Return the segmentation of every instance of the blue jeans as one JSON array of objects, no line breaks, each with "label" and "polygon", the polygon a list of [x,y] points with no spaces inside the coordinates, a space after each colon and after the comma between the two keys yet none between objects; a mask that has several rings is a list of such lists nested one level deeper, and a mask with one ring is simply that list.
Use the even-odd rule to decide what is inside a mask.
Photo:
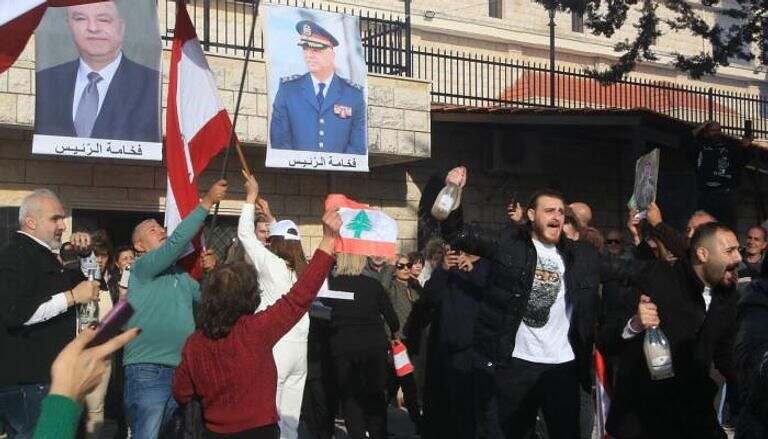
[{"label": "blue jeans", "polygon": [[27,385],[17,385],[0,388],[0,416],[3,420],[8,434],[8,439],[23,439],[32,438],[41,409],[42,401],[48,393],[50,386],[47,384],[31,384]]},{"label": "blue jeans", "polygon": [[177,405],[172,396],[171,390],[174,367],[152,364],[132,364],[125,366],[125,381],[124,398],[125,408],[133,438],[140,439],[156,439],[164,422],[169,419]]}]

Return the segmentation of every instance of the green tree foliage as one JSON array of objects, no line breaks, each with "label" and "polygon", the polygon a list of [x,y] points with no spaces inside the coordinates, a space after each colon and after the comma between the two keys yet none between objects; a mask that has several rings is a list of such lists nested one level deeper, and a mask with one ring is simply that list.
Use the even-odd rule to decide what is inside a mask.
[{"label": "green tree foliage", "polygon": [[[696,79],[708,74],[714,74],[719,66],[727,66],[735,59],[752,61],[757,57],[757,64],[763,66],[768,65],[768,0],[557,0],[535,0],[546,8],[585,14],[585,24],[595,35],[610,38],[620,29],[630,24],[627,20],[631,9],[638,9],[640,18],[630,25],[637,29],[633,40],[626,39],[615,44],[614,49],[621,53],[620,59],[605,71],[591,70],[591,74],[604,82],[614,82],[621,79],[635,68],[638,62],[658,60],[653,48],[658,37],[662,35],[662,22],[674,32],[688,32],[709,42],[709,49],[693,54],[673,53],[675,67]],[[717,8],[717,14],[728,18],[734,23],[726,26],[719,23],[709,24],[701,15],[701,9],[695,9],[691,4],[698,1],[704,6]],[[672,12],[666,18],[659,18],[658,8],[665,8]],[[751,51],[753,44],[757,47],[756,54]]]}]

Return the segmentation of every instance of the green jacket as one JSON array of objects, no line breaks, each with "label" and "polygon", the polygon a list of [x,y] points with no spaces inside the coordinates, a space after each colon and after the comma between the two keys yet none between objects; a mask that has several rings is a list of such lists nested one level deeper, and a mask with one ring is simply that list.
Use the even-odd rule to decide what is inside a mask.
[{"label": "green jacket", "polygon": [[200,300],[200,288],[198,282],[193,279],[183,270],[174,264],[183,253],[189,243],[201,228],[208,213],[204,208],[197,206],[177,227],[174,231],[160,247],[141,256],[132,264],[128,290],[128,299],[135,311],[127,326],[141,328],[142,334],[124,347],[124,365],[141,363],[158,364],[174,367],[179,364],[182,348],[187,338],[195,329],[193,310],[193,302]]}]

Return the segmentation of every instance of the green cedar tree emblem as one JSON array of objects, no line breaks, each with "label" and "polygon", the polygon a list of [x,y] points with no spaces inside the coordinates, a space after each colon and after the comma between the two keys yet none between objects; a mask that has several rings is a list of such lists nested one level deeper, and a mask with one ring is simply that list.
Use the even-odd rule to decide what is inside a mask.
[{"label": "green cedar tree emblem", "polygon": [[360,210],[358,213],[348,225],[347,223],[346,229],[354,231],[354,238],[360,238],[363,232],[372,230],[372,225],[368,216],[364,210]]}]

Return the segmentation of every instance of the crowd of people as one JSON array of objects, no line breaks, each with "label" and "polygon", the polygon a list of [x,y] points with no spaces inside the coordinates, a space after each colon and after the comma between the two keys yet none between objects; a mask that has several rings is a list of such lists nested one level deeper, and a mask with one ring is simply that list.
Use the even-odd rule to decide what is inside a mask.
[{"label": "crowd of people", "polygon": [[[0,414],[9,438],[135,437],[278,438],[331,439],[337,418],[343,418],[350,439],[386,439],[388,406],[403,406],[419,436],[426,439],[592,438],[595,418],[593,357],[598,349],[606,360],[611,405],[605,429],[616,439],[722,439],[734,427],[738,439],[768,438],[768,264],[764,263],[768,234],[760,224],[748,228],[743,248],[733,228],[705,210],[695,211],[683,232],[666,224],[656,203],[649,205],[644,218],[628,211],[626,231],[594,229],[590,205],[567,202],[561,192],[545,189],[534,192],[526,206],[513,199],[498,231],[465,222],[461,206],[450,214],[423,250],[391,258],[335,252],[342,219],[334,208],[322,216],[323,239],[309,261],[303,251],[299,227],[291,221],[275,219],[254,175],[244,174],[246,194],[234,242],[220,261],[209,249],[200,254],[201,279],[196,279],[177,263],[200,231],[211,208],[227,196],[227,181],[215,182],[196,208],[170,234],[153,219],[136,224],[130,243],[113,249],[105,232],[76,232],[63,244],[65,211],[55,193],[45,189],[34,191],[21,202],[18,231],[0,252],[0,350]],[[125,331],[105,343],[93,346],[99,322],[82,325],[81,307],[95,302],[99,321],[122,300],[134,309]],[[650,328],[662,328],[671,346],[674,377],[654,381],[646,364],[643,333]],[[445,182],[472,191],[466,169],[458,166],[446,174]],[[92,254],[104,275],[98,280],[85,273],[82,258]],[[414,370],[403,371],[392,346],[405,346]]]}]

